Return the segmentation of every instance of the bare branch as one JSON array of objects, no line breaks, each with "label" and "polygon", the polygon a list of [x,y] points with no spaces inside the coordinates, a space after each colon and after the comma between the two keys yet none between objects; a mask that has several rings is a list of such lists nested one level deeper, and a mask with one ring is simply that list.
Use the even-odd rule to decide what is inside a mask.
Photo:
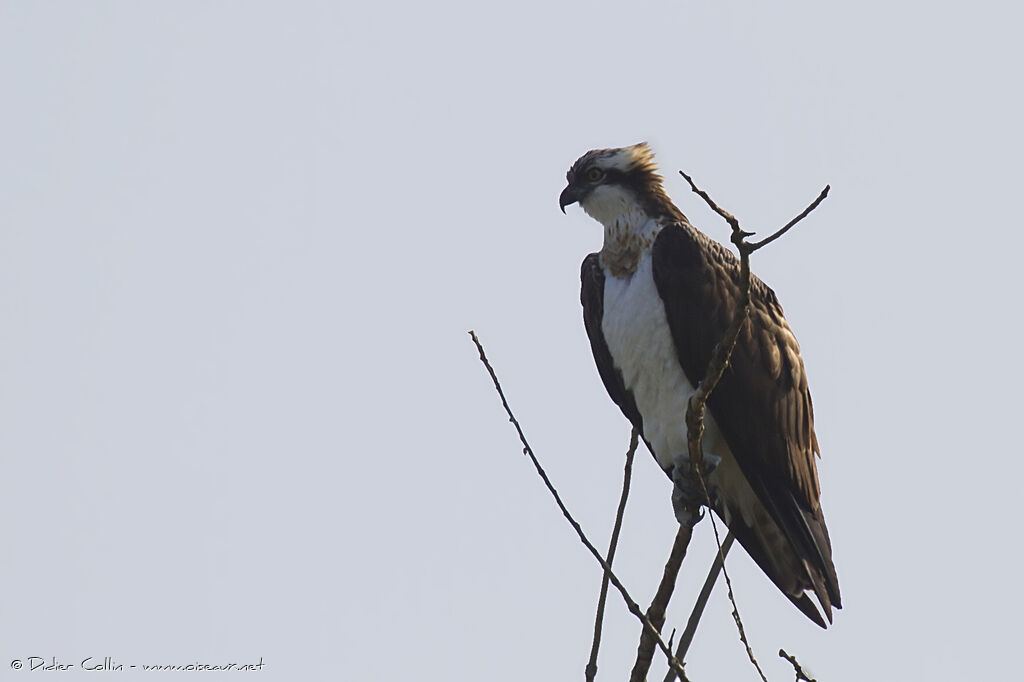
[{"label": "bare branch", "polygon": [[[724,557],[725,553],[713,515],[709,515],[711,518],[712,526],[717,544],[719,549],[719,556],[722,561],[722,571],[726,581],[727,591],[729,599],[733,608],[732,615],[737,627],[740,638],[745,647],[749,659],[757,671],[763,682],[768,682],[768,681],[758,662],[748,641],[735,598],[730,578],[724,564]],[[702,486],[704,484],[703,477],[701,477]]]},{"label": "bare branch", "polygon": [[[690,645],[695,635],[696,630],[711,593],[724,564],[724,560],[736,538],[730,530],[722,544],[721,551],[717,553],[679,641],[676,651],[676,656],[679,660],[684,661]],[[666,675],[665,682],[673,682],[676,678],[674,670],[670,669]]]},{"label": "bare branch", "polygon": [[[692,534],[692,526],[688,524],[680,524],[667,562],[663,573],[663,577],[650,606],[647,611],[647,617],[660,631],[664,624],[668,602],[670,601],[681,565],[685,557]],[[655,643],[650,631],[645,629],[641,634],[636,660],[630,676],[630,682],[644,682],[652,662],[655,649]]]},{"label": "bare branch", "polygon": [[682,171],[678,171],[686,179],[693,191],[703,198],[710,208],[726,220],[734,232],[740,231],[738,220],[733,216],[717,205],[714,201],[707,193],[696,186],[691,177]]},{"label": "bare branch", "polygon": [[586,535],[579,524],[568,510],[528,443],[520,425],[511,410],[505,397],[499,381],[487,358],[483,347],[474,331],[470,330],[469,334],[478,350],[480,359],[490,375],[510,421],[515,427],[523,447],[523,453],[529,456],[535,468],[553,497],[563,515],[573,528],[580,540],[602,567],[612,583],[621,594],[630,613],[639,619],[643,625],[653,633],[656,643],[668,660],[670,666],[676,669],[681,679],[688,682],[682,663],[676,659],[671,650],[666,644],[655,627],[632,598],[625,587],[612,570],[610,566]]},{"label": "bare branch", "polygon": [[[634,426],[631,433],[631,439],[626,455],[623,484],[607,555],[607,561],[610,568],[614,558],[630,488],[633,460],[639,441],[639,433]],[[609,575],[607,571],[603,575],[596,615],[592,648],[589,661],[585,669],[585,678],[587,682],[595,680],[597,672],[597,661],[603,625],[603,618],[609,582]]]},{"label": "bare branch", "polygon": [[730,226],[733,232],[731,239],[739,248],[742,241],[741,254],[745,250],[748,254],[756,251],[777,239],[783,235],[815,209],[827,196],[830,190],[830,185],[826,185],[817,198],[800,214],[770,236],[760,241],[751,243],[743,241],[746,237],[753,236],[755,232],[746,232],[740,229],[738,221],[734,216],[718,206],[705,191],[697,187],[690,176],[683,171],[679,171],[682,176],[690,184],[691,190],[698,194],[708,205],[714,211],[724,219]]},{"label": "bare branch", "polygon": [[780,237],[809,214],[812,211],[826,198],[830,190],[830,185],[826,185],[819,195],[803,212],[793,219],[782,228],[770,236],[760,241],[751,244],[750,252],[752,253],[765,246]]},{"label": "bare branch", "polygon": [[813,678],[809,677],[803,669],[795,657],[788,654],[784,649],[779,649],[779,656],[787,660],[793,665],[796,676],[795,682],[818,682]]}]

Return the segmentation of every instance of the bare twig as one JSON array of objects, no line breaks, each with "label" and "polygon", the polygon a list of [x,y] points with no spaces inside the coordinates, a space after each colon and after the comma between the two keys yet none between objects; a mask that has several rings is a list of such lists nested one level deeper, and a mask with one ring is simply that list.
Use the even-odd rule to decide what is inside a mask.
[{"label": "bare twig", "polygon": [[[631,439],[626,455],[623,484],[607,554],[607,561],[610,568],[614,558],[630,488],[633,460],[639,441],[639,433],[634,426],[631,433]],[[597,661],[603,625],[603,618],[609,582],[609,575],[607,571],[603,575],[596,615],[592,648],[589,661],[585,669],[585,678],[587,682],[593,682],[597,673]]]},{"label": "bare twig", "polygon": [[[741,230],[737,219],[716,204],[707,193],[696,186],[691,177],[681,170],[681,175],[686,179],[692,190],[696,193],[719,215],[730,225],[732,231],[731,240],[737,247],[740,252],[742,265],[742,257],[744,253],[748,255],[767,245],[782,236],[814,210],[827,197],[830,190],[830,185],[826,185],[817,198],[798,215],[770,236],[760,241],[751,243],[744,239],[756,233]],[[749,262],[746,270],[749,276]]]},{"label": "bare twig", "polygon": [[[680,567],[685,557],[692,534],[692,525],[680,524],[667,562],[663,573],[663,577],[650,606],[647,611],[647,617],[660,631],[664,624],[667,606],[672,595]],[[650,631],[645,629],[641,634],[637,655],[630,677],[630,682],[644,682],[650,667],[655,649],[655,643]]]},{"label": "bare twig", "polygon": [[732,608],[732,615],[738,630],[741,641],[744,645],[749,659],[757,671],[763,682],[768,682],[768,681],[756,658],[747,638],[733,590],[730,578],[724,563],[724,559],[725,553],[713,515],[711,515],[711,521],[720,557],[722,561],[722,571],[726,582],[727,592]]},{"label": "bare twig", "polygon": [[625,587],[612,570],[609,564],[585,534],[580,525],[570,513],[528,443],[520,425],[511,410],[505,397],[499,381],[486,356],[484,348],[472,329],[469,333],[478,350],[480,358],[490,376],[510,421],[514,426],[523,445],[523,453],[529,456],[533,464],[563,515],[573,528],[580,540],[602,567],[612,583],[621,594],[630,613],[640,620],[644,627],[653,632],[656,643],[668,660],[670,666],[676,669],[681,680],[688,681],[681,662],[676,659],[671,650],[660,636],[657,629],[641,610],[638,604],[632,598]]},{"label": "bare twig", "polygon": [[782,228],[772,235],[752,245],[751,253],[765,246],[780,237],[809,214],[812,211],[826,198],[830,190],[830,185],[826,185],[816,199],[800,214],[793,219]]},{"label": "bare twig", "polygon": [[803,669],[795,657],[788,654],[784,649],[779,649],[779,656],[787,660],[793,665],[796,676],[795,682],[817,682],[815,679],[810,677]]},{"label": "bare twig", "polygon": [[[721,552],[717,553],[682,634],[676,649],[676,656],[679,660],[684,661],[690,645],[695,635],[697,627],[719,574],[724,566],[724,559],[727,555],[734,541],[735,537],[730,530],[722,544]],[[665,682],[673,682],[676,678],[674,670],[670,669],[666,675]]]}]

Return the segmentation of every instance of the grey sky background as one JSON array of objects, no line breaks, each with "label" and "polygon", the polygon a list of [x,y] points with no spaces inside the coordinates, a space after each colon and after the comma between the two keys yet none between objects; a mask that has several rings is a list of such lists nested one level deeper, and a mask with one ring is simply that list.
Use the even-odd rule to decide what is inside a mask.
[{"label": "grey sky background", "polygon": [[[845,606],[827,633],[803,619],[739,550],[728,560],[748,634],[771,680],[792,678],[777,649],[793,652],[824,682],[872,679],[1008,679],[1017,668],[1022,605],[1019,511],[1021,379],[1019,275],[1022,134],[1020,11],[1005,3],[548,3],[441,3],[1,3],[0,12],[0,412],[0,679],[42,674],[11,670],[10,660],[39,656],[76,666],[60,679],[86,678],[80,660],[108,656],[126,665],[266,662],[261,679],[580,680],[589,644],[600,571],[563,521],[520,449],[465,331],[477,329],[537,454],[596,543],[607,543],[629,430],[600,383],[583,330],[578,299],[578,264],[600,244],[600,227],[575,208],[563,217],[556,204],[568,165],[589,148],[651,142],[676,202],[694,223],[721,240],[728,232],[676,175],[683,168],[749,228],[765,233],[787,221],[831,182],[833,194],[803,225],[755,258],[754,270],[777,290],[801,343],[815,401],[823,494]],[[674,535],[669,482],[642,451],[616,566],[640,602],[649,602]],[[720,586],[713,596],[687,665],[694,680],[753,680]],[[598,679],[625,679],[639,630],[618,599],[611,598]],[[713,554],[707,522],[699,526],[668,618],[680,629]],[[151,673],[122,672],[107,679],[147,679]]]}]

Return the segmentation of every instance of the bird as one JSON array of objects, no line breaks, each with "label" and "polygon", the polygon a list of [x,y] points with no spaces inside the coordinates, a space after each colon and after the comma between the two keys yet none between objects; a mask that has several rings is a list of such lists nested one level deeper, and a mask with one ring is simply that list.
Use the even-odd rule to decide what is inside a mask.
[{"label": "bird", "polygon": [[[561,210],[574,203],[604,227],[602,250],[587,255],[581,266],[581,299],[585,327],[598,372],[608,392],[673,483],[673,506],[680,523],[696,523],[685,515],[694,498],[685,416],[689,399],[705,374],[715,344],[722,338],[740,302],[740,263],[730,250],[695,228],[668,197],[650,145],[643,142],[631,146],[587,151],[570,167],[559,201]],[[708,400],[701,462],[710,494],[698,496],[720,517],[761,570],[800,611],[822,628],[832,623],[832,609],[842,605],[829,535],[822,511],[816,457],[820,457],[807,378],[798,343],[773,289],[751,274],[751,307],[725,372]]]}]

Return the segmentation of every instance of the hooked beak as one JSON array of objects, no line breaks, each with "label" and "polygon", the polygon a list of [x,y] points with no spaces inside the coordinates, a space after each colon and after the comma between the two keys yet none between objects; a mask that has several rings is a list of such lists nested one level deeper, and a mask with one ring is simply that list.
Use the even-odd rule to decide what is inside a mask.
[{"label": "hooked beak", "polygon": [[565,207],[574,203],[578,202],[580,198],[580,194],[577,188],[574,184],[570,184],[561,192],[559,199],[559,205],[564,215],[565,213]]}]

